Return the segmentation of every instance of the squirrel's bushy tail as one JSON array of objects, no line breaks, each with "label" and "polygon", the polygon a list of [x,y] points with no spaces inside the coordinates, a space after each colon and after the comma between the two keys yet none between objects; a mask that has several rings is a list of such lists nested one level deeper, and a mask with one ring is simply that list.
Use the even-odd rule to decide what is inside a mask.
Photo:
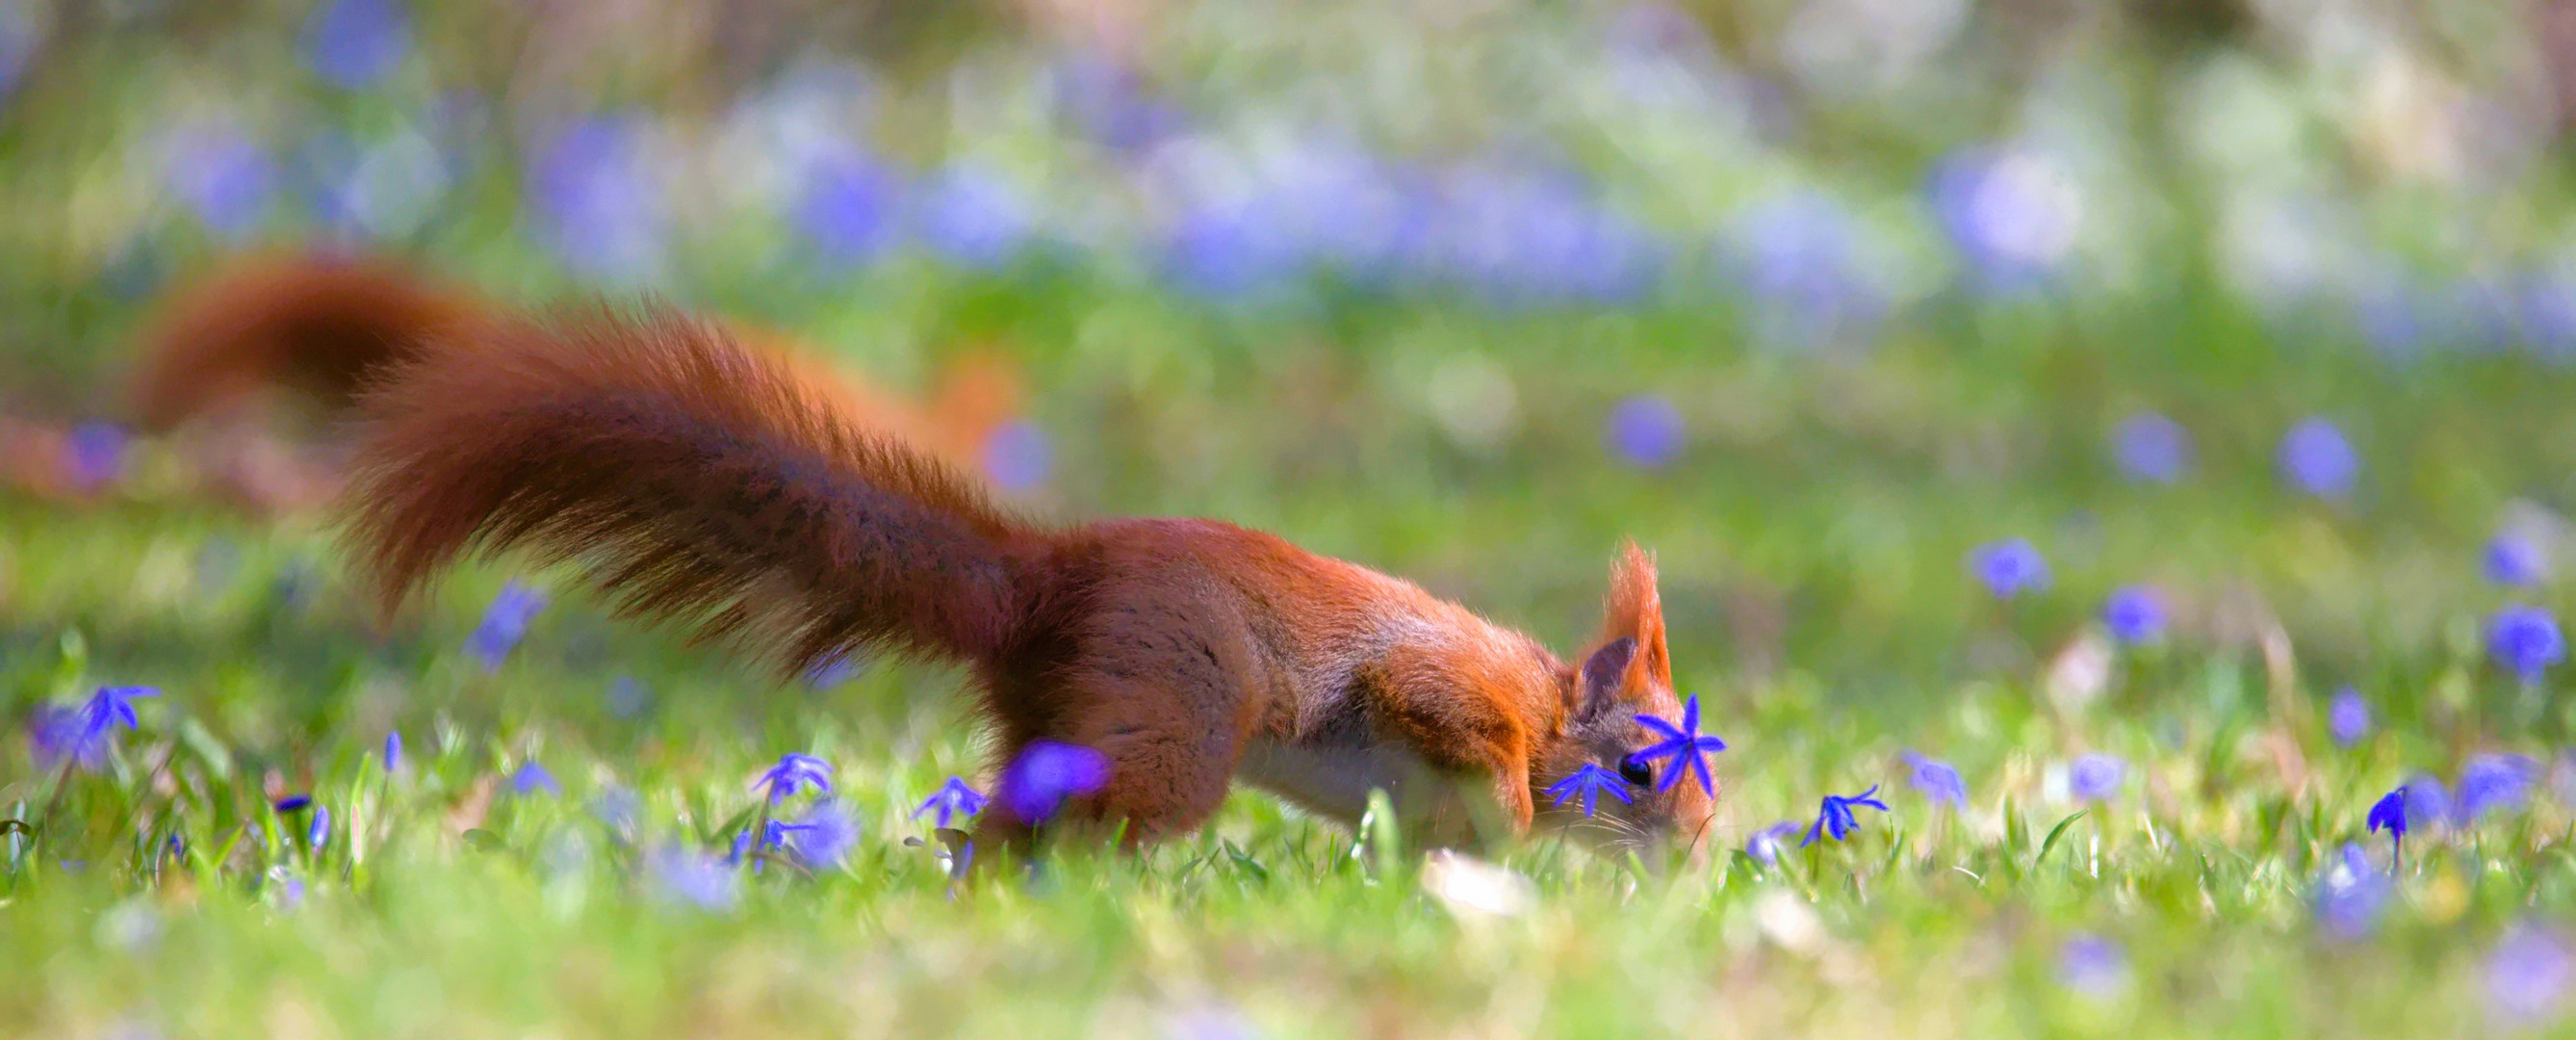
[{"label": "squirrel's bushy tail", "polygon": [[235,266],[173,297],[148,333],[125,389],[133,417],[147,429],[165,430],[270,385],[309,393],[326,412],[344,411],[367,381],[387,365],[413,356],[431,339],[457,333],[486,317],[471,298],[441,289],[411,270],[392,263],[311,255],[258,260]]},{"label": "squirrel's bushy tail", "polygon": [[703,637],[736,643],[799,671],[854,646],[984,662],[1004,653],[1027,610],[1029,575],[1047,536],[995,508],[978,484],[846,415],[836,396],[770,354],[747,349],[722,330],[661,309],[634,318],[596,311],[553,322],[502,322],[396,367],[367,399],[354,479],[344,501],[348,541],[389,610],[457,556],[526,548],[541,562],[574,561],[623,614],[675,622]]}]

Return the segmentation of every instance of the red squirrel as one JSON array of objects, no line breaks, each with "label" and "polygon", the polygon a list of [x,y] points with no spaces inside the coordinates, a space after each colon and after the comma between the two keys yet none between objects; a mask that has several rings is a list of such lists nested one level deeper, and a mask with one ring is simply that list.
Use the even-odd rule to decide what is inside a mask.
[{"label": "red squirrel", "polygon": [[[980,483],[847,415],[802,372],[710,325],[660,309],[500,324],[401,366],[370,399],[344,511],[346,539],[360,573],[390,613],[457,557],[525,549],[537,563],[573,562],[620,615],[669,623],[797,672],[854,647],[966,664],[1004,763],[1038,739],[1093,747],[1111,762],[1107,786],[1070,802],[1049,826],[1120,831],[1129,847],[1197,829],[1239,778],[1325,816],[1356,823],[1373,788],[1389,791],[1406,823],[1443,845],[1497,837],[1476,825],[1481,799],[1512,832],[1580,819],[1532,793],[1595,763],[1634,784],[1632,805],[1603,800],[1597,836],[1623,845],[1698,844],[1715,808],[1712,794],[1687,781],[1658,792],[1652,767],[1629,756],[1650,742],[1636,715],[1678,716],[1652,560],[1631,544],[1613,569],[1604,627],[1578,668],[1532,640],[1393,576],[1303,550],[1276,536],[1213,520],[1132,518],[1047,527],[997,507]],[[1027,823],[995,810],[977,822],[980,847],[1020,847],[1034,837]]]},{"label": "red squirrel", "polygon": [[[365,386],[390,365],[514,318],[508,309],[458,287],[449,286],[391,259],[297,253],[237,261],[165,300],[124,386],[128,412],[146,432],[165,433],[192,426],[183,443],[214,492],[258,513],[296,508],[326,498],[339,480],[335,462],[273,436],[267,404],[273,390],[301,400],[324,426],[347,417]],[[919,407],[815,364],[816,386],[837,386],[851,415],[930,449],[955,465],[976,466],[989,436],[1017,413],[1017,374],[990,354],[962,355],[942,371],[940,385],[927,407]],[[760,348],[791,358],[806,356],[781,335],[756,336]]]}]

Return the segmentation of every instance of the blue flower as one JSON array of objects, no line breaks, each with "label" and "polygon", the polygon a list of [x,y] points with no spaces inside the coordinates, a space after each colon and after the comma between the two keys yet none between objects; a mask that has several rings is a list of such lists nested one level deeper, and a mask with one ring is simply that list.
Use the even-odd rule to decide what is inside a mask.
[{"label": "blue flower", "polygon": [[1128,66],[1097,54],[1076,54],[1059,60],[1048,78],[1048,88],[1059,117],[1072,124],[1083,136],[1103,146],[1123,152],[1140,153],[1183,130],[1187,119],[1178,109],[1149,95]]},{"label": "blue flower", "polygon": [[845,268],[863,266],[881,258],[894,244],[897,232],[896,209],[900,185],[895,173],[855,146],[844,146],[831,155],[816,159],[805,175],[805,186],[796,208],[797,225],[821,261]]},{"label": "blue flower", "polygon": [[1623,215],[1599,202],[1582,178],[1566,170],[1503,160],[1466,163],[1446,179],[1443,203],[1433,218],[1442,272],[1489,305],[1506,308],[1553,304],[1632,300],[1654,287],[1664,262],[1659,245]]},{"label": "blue flower", "polygon": [[2104,801],[2116,796],[2125,779],[2127,764],[2118,757],[2099,753],[2082,756],[2073,762],[2069,771],[2069,789],[2077,798],[2092,802]]},{"label": "blue flower", "polygon": [[308,795],[296,794],[280,798],[273,805],[274,811],[280,814],[289,814],[306,809],[312,805],[312,798]]},{"label": "blue flower", "polygon": [[562,789],[559,783],[540,763],[532,759],[522,764],[511,776],[510,782],[513,793],[522,796],[541,791],[553,795],[561,795]]},{"label": "blue flower", "polygon": [[954,819],[973,816],[981,811],[986,803],[986,798],[958,777],[953,776],[912,812],[912,818],[919,819],[923,814],[935,813],[937,827],[944,828],[950,827]]},{"label": "blue flower", "polygon": [[269,876],[278,883],[278,900],[281,908],[291,911],[299,908],[305,899],[308,889],[303,878],[295,874],[286,866],[280,865],[272,868]]},{"label": "blue flower", "polygon": [[2489,621],[2488,642],[2491,656],[2527,683],[2537,683],[2549,667],[2564,659],[2567,645],[2552,614],[2545,609],[2514,604],[2500,609]]},{"label": "blue flower", "polygon": [[1659,394],[1643,393],[1624,398],[1613,407],[1605,423],[1605,442],[1619,460],[1635,468],[1649,470],[1661,469],[1677,458],[1686,445],[1687,431],[1681,412],[1669,399]]},{"label": "blue flower", "polygon": [[647,152],[647,126],[639,117],[589,117],[570,123],[535,150],[529,170],[530,212],[538,219],[545,242],[566,266],[584,277],[631,285],[651,280],[661,271],[665,256],[666,206],[661,182]]},{"label": "blue flower", "polygon": [[1934,803],[1947,803],[1963,812],[1968,806],[1968,795],[1961,775],[1951,766],[1909,750],[1902,753],[1902,757],[1912,768],[1911,785]]},{"label": "blue flower", "polygon": [[1862,268],[1856,246],[1862,232],[1838,201],[1822,193],[1804,192],[1753,206],[1731,220],[1721,256],[1744,291],[1753,298],[1755,334],[1759,340],[1777,348],[1802,349],[1836,345],[1858,345],[1874,334],[1886,307],[1886,291]]},{"label": "blue flower", "polygon": [[2345,941],[2361,939],[2374,930],[2383,912],[2392,887],[2385,874],[2372,868],[2359,844],[2346,842],[2341,852],[2321,873],[2315,885],[2314,910],[2316,918],[2330,936]]},{"label": "blue flower", "polygon": [[265,148],[231,125],[216,123],[191,127],[174,136],[163,176],[169,190],[184,203],[211,234],[222,240],[239,240],[256,231],[267,215],[277,180],[276,164]]},{"label": "blue flower", "polygon": [[30,5],[10,4],[0,7],[0,101],[5,101],[17,85],[19,78],[32,63],[45,38],[44,27],[39,24],[34,9]]},{"label": "blue flower", "polygon": [[514,580],[508,582],[488,607],[477,627],[467,638],[467,648],[478,660],[487,673],[496,672],[509,654],[523,638],[530,622],[546,603],[544,594],[530,586]]},{"label": "blue flower", "polygon": [[2046,285],[2076,245],[2085,203],[2071,175],[2059,161],[2039,151],[1983,145],[1964,148],[1939,162],[1926,187],[1934,215],[1967,265],[1978,290],[1999,293],[2022,293]]},{"label": "blue flower", "polygon": [[846,683],[857,677],[861,670],[854,651],[843,649],[818,660],[806,669],[801,678],[806,685],[817,690],[829,689]]},{"label": "blue flower", "polygon": [[84,770],[95,770],[104,765],[117,728],[136,729],[139,722],[131,701],[160,695],[157,688],[138,686],[117,687],[102,686],[78,706],[49,705],[38,708],[31,718],[30,737],[38,764],[49,769],[67,761]]},{"label": "blue flower", "polygon": [[718,858],[683,846],[667,845],[650,854],[646,863],[649,878],[656,892],[666,901],[694,906],[701,909],[719,911],[731,908],[738,898],[738,874]]},{"label": "blue flower", "polygon": [[612,714],[621,719],[631,719],[641,713],[647,704],[647,696],[645,688],[631,676],[618,676],[611,683],[606,693],[607,704]]},{"label": "blue flower", "polygon": [[2284,437],[2280,445],[2278,462],[2284,478],[2300,490],[2317,497],[2338,500],[2348,498],[2354,489],[2360,466],[2358,455],[2340,430],[2331,421],[2318,417],[2310,417],[2296,424]]},{"label": "blue flower", "polygon": [[[738,866],[749,856],[755,853],[775,850],[786,851],[796,835],[815,829],[818,824],[773,819],[764,820],[759,827],[757,841],[751,828],[746,828],[736,833],[728,854],[723,861],[726,866]],[[766,859],[754,859],[753,873],[762,873]]]},{"label": "blue flower", "polygon": [[1031,491],[1043,485],[1051,472],[1053,457],[1052,443],[1043,428],[1027,420],[1016,420],[997,427],[988,437],[980,453],[985,474],[1004,490],[1016,492]]},{"label": "blue flower", "polygon": [[918,193],[913,219],[919,239],[941,258],[959,266],[989,271],[1005,266],[1017,256],[1030,233],[1031,217],[1018,192],[1007,182],[979,164],[963,161],[938,172]]},{"label": "blue flower", "polygon": [[403,743],[399,730],[392,730],[387,733],[382,746],[382,762],[386,773],[392,773],[400,767],[403,751]]},{"label": "blue flower", "polygon": [[409,26],[405,14],[393,0],[330,0],[307,20],[301,46],[307,66],[321,79],[340,88],[354,90],[366,88],[382,80],[398,65],[409,45]]},{"label": "blue flower", "polygon": [[2499,535],[2487,543],[2483,555],[2485,575],[2492,581],[2504,586],[2525,587],[2539,584],[2548,564],[2539,547],[2529,540],[2509,535]]},{"label": "blue flower", "polygon": [[1747,854],[1766,867],[1776,865],[1782,842],[1804,829],[1799,821],[1782,821],[1756,831],[1747,841],[1745,847]]},{"label": "blue flower", "polygon": [[2329,733],[2339,746],[2350,747],[2368,735],[2371,727],[2371,717],[2367,704],[2353,687],[2346,686],[2339,689],[2330,704],[2328,714]]},{"label": "blue flower", "polygon": [[790,753],[783,756],[778,763],[761,774],[753,784],[754,790],[766,790],[768,801],[774,805],[804,788],[826,793],[832,790],[830,778],[833,769],[830,764],[816,757],[799,753]]},{"label": "blue flower", "polygon": [[2386,829],[2391,836],[2393,850],[2402,851],[2402,841],[2409,828],[2409,785],[2400,785],[2374,804],[2367,814],[2366,821],[2370,834]]},{"label": "blue flower", "polygon": [[2113,432],[2113,454],[2120,468],[2133,479],[2168,484],[2176,483],[2189,471],[2193,462],[2193,446],[2187,430],[2166,416],[2152,412],[2142,412],[2125,419]]},{"label": "blue flower", "polygon": [[622,787],[610,787],[599,794],[592,802],[589,809],[593,816],[614,830],[623,834],[631,831],[639,820],[642,807],[641,797],[632,790]]},{"label": "blue flower", "polygon": [[106,741],[84,741],[80,709],[71,705],[44,704],[35,708],[29,719],[29,738],[34,758],[40,769],[53,769],[68,761],[85,771],[96,771],[106,763]]},{"label": "blue flower", "polygon": [[1660,741],[1630,755],[1637,761],[1669,760],[1657,785],[1658,793],[1670,790],[1686,771],[1694,775],[1705,793],[1714,796],[1714,781],[1707,755],[1727,749],[1723,739],[1699,732],[1700,705],[1696,693],[1685,701],[1683,716],[1678,725],[1656,716],[1641,714],[1635,720],[1662,737]]},{"label": "blue flower", "polygon": [[1000,802],[1022,821],[1034,825],[1052,818],[1067,799],[1096,792],[1108,784],[1113,766],[1106,754],[1089,747],[1044,740],[1031,741],[1003,772],[998,785]]},{"label": "blue flower", "polygon": [[823,868],[839,865],[858,842],[858,822],[847,807],[837,799],[825,798],[816,801],[784,834],[784,848],[809,868]]},{"label": "blue flower", "polygon": [[2472,757],[2463,767],[2453,808],[2453,823],[2465,827],[2493,810],[2514,811],[2525,803],[2541,771],[2540,763],[2527,756],[2512,754],[2483,754]]},{"label": "blue flower", "polygon": [[95,490],[113,483],[122,476],[129,438],[124,428],[115,423],[101,420],[89,420],[74,426],[65,443],[66,464],[72,480],[81,490]]},{"label": "blue flower", "polygon": [[2432,776],[2420,774],[2408,779],[2397,791],[2402,797],[2403,820],[2412,828],[2440,823],[2450,818],[2451,800],[2445,785]]},{"label": "blue flower", "polygon": [[1890,808],[1874,797],[1878,789],[1878,785],[1873,785],[1859,796],[1847,797],[1828,795],[1822,799],[1819,817],[1801,843],[1802,847],[1812,844],[1828,833],[1836,841],[1845,840],[1848,833],[1859,826],[1853,807],[1866,807],[1886,811]]},{"label": "blue flower", "polygon": [[2166,623],[2166,616],[2161,597],[2148,586],[2132,585],[2116,590],[2106,602],[2103,612],[2104,621],[2114,637],[2124,643],[2136,644],[2154,641],[2162,636]]},{"label": "blue flower", "polygon": [[2011,599],[2027,591],[2033,592],[2045,589],[2050,584],[2050,572],[2045,561],[2027,539],[2016,538],[1982,545],[1972,553],[1972,570],[1998,599]]},{"label": "blue flower", "polygon": [[1580,797],[1583,816],[1594,817],[1599,794],[1607,792],[1624,804],[1632,803],[1633,799],[1626,789],[1628,784],[1615,773],[1593,762],[1585,762],[1569,776],[1542,791],[1553,799],[1551,805],[1562,806],[1569,800]]},{"label": "blue flower", "polygon": [[2576,983],[2576,955],[2562,937],[2545,925],[2527,921],[2511,927],[2488,958],[2486,968],[2486,981],[2490,1012],[2512,1025],[2536,1025],[2557,1015],[2564,1003],[2571,983]]},{"label": "blue flower", "polygon": [[2098,999],[2111,996],[2125,986],[2129,978],[2125,953],[2118,944],[2106,938],[2086,934],[2072,937],[2061,946],[2058,959],[2058,973],[2061,984],[2081,995]]},{"label": "blue flower", "polygon": [[320,850],[326,845],[330,834],[330,823],[331,817],[327,806],[314,805],[306,833],[307,843],[313,850]]},{"label": "blue flower", "polygon": [[110,738],[118,726],[131,730],[138,728],[139,720],[132,704],[133,700],[159,696],[161,691],[155,687],[137,686],[101,686],[81,707],[81,739],[85,742],[99,742]]},{"label": "blue flower", "polygon": [[1299,270],[1302,261],[1268,212],[1246,204],[1201,202],[1190,206],[1165,232],[1161,261],[1162,274],[1180,289],[1202,297],[1224,300],[1263,295],[1277,290]]}]

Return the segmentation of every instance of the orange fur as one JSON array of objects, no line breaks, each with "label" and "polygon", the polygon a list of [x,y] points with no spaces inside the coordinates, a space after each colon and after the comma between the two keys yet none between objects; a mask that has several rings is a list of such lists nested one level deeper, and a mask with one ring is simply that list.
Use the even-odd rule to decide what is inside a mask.
[{"label": "orange fur", "polygon": [[[326,423],[344,419],[367,384],[391,366],[450,343],[474,339],[515,321],[506,309],[389,260],[294,255],[243,261],[172,297],[151,329],[125,389],[128,407],[143,429],[163,433],[194,425],[185,447],[216,494],[261,512],[291,508],[326,496],[337,483],[337,466],[273,439],[254,405],[276,389],[304,399]],[[962,466],[974,466],[990,433],[1015,414],[1021,400],[1014,371],[992,355],[974,354],[944,372],[930,408],[920,408],[810,360],[783,335],[760,334],[759,347],[794,360],[811,386],[839,388],[845,412]]]},{"label": "orange fur", "polygon": [[[886,649],[968,664],[1006,759],[1039,738],[1092,746],[1113,762],[1109,787],[1069,805],[1075,826],[1123,826],[1131,843],[1196,828],[1241,777],[1330,815],[1353,820],[1369,786],[1384,787],[1435,841],[1471,838],[1476,800],[1499,804],[1513,832],[1565,814],[1538,806],[1532,792],[1590,761],[1610,764],[1648,741],[1635,713],[1675,713],[1651,562],[1631,547],[1614,582],[1604,643],[1578,671],[1532,640],[1394,577],[1304,551],[1275,536],[1205,519],[1120,519],[1063,528],[1030,523],[994,506],[975,483],[854,416],[801,370],[712,326],[659,310],[634,319],[599,313],[555,324],[506,323],[402,365],[372,399],[347,508],[349,545],[390,609],[457,557],[529,549],[540,562],[572,562],[619,611],[742,647],[792,672],[849,649]],[[1711,800],[1686,784],[1609,808],[1614,839],[1697,833]],[[1027,841],[1030,824],[996,808],[978,824],[986,841]]]},{"label": "orange fur", "polygon": [[300,392],[331,414],[344,411],[372,372],[480,319],[484,309],[469,297],[434,285],[408,270],[383,262],[290,256],[233,266],[172,298],[152,331],[127,387],[128,402],[138,423],[148,431],[167,431],[197,417],[226,410],[272,386]]}]

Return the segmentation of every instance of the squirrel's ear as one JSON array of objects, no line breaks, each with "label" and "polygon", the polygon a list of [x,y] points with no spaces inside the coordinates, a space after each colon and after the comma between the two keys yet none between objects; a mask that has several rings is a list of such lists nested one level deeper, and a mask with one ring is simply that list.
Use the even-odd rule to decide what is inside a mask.
[{"label": "squirrel's ear", "polygon": [[1625,688],[1641,692],[1649,686],[1671,687],[1671,667],[1653,558],[1632,542],[1625,545],[1621,559],[1614,564],[1601,636],[1603,640],[1634,639],[1637,651],[1629,663]]},{"label": "squirrel's ear", "polygon": [[1621,637],[1599,647],[1585,658],[1572,691],[1569,716],[1578,720],[1591,718],[1618,699],[1637,656],[1638,642],[1631,637]]}]

